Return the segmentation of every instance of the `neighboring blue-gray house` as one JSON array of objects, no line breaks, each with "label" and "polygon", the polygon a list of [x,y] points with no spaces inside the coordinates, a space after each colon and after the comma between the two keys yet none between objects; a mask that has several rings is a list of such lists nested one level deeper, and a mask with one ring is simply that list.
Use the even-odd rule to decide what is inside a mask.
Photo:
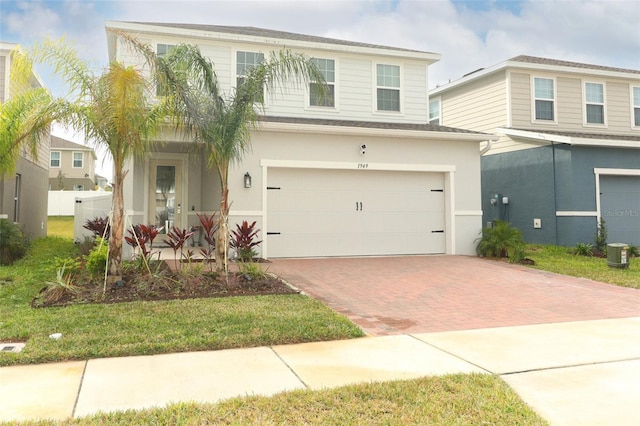
[{"label": "neighboring blue-gray house", "polygon": [[572,246],[579,242],[592,243],[597,232],[598,218],[604,218],[608,231],[608,242],[623,242],[640,246],[640,70],[623,69],[526,56],[518,56],[490,68],[476,71],[430,92],[430,119],[432,123],[498,134],[501,139],[485,149],[481,164],[483,221],[487,223],[499,219],[507,220],[523,231],[526,242]]}]

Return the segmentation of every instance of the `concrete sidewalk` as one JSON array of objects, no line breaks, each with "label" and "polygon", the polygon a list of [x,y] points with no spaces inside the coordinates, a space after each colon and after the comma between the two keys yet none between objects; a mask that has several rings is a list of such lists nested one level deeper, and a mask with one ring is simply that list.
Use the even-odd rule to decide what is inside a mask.
[{"label": "concrete sidewalk", "polygon": [[524,400],[553,425],[640,425],[640,411],[636,408],[640,397],[640,317],[613,319],[363,338],[352,340],[230,350],[131,357],[0,368],[0,420],[24,420],[42,418],[60,419],[83,416],[99,412],[163,406],[172,402],[188,401],[215,402],[231,397],[256,394],[269,395],[295,389],[318,389],[362,382],[415,378],[421,376],[476,372],[500,375]]}]

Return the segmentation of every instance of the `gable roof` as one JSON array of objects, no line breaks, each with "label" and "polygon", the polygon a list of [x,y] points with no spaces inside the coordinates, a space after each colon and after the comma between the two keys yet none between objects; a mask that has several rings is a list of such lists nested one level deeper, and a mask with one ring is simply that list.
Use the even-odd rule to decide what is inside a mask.
[{"label": "gable roof", "polygon": [[260,42],[265,43],[267,39],[278,41],[284,46],[287,42],[292,45],[318,48],[322,45],[325,50],[330,46],[341,46],[346,50],[356,51],[361,50],[378,50],[390,55],[401,54],[435,62],[441,58],[440,54],[418,50],[337,39],[283,31],[246,26],[230,26],[201,24],[154,22],[126,21],[106,21],[107,32],[111,28],[127,31],[152,32],[160,32],[163,28],[170,29],[177,35],[196,37],[212,37],[216,35],[227,40],[238,41]]},{"label": "gable roof", "polygon": [[574,62],[533,56],[523,55],[519,55],[488,68],[481,68],[465,75],[459,79],[431,90],[430,95],[436,95],[452,88],[460,86],[498,72],[506,70],[507,68],[524,69],[563,73],[573,73],[609,77],[614,77],[628,79],[636,79],[640,78],[640,70],[628,69],[598,65]]},{"label": "gable roof", "polygon": [[52,135],[51,140],[50,150],[65,150],[82,151],[86,151],[91,152],[91,154],[94,159],[97,158],[94,149],[85,145],[80,144],[69,141]]}]

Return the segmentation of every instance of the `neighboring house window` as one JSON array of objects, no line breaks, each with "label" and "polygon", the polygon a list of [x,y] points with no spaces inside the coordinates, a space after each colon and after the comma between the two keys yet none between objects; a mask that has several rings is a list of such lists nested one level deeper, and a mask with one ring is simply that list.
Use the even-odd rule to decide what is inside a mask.
[{"label": "neighboring house window", "polygon": [[73,152],[73,168],[82,168],[83,166],[83,153],[81,152]]},{"label": "neighboring house window", "polygon": [[605,115],[604,92],[604,85],[600,83],[595,83],[585,82],[585,116],[587,124],[605,124]]},{"label": "neighboring house window", "polygon": [[84,185],[82,184],[76,184],[78,185],[73,185],[73,190],[76,191],[84,191]]},{"label": "neighboring house window", "polygon": [[635,127],[640,127],[640,87],[633,87],[633,94],[632,92],[633,100],[633,122]]},{"label": "neighboring house window", "polygon": [[441,117],[441,102],[440,98],[436,98],[438,99],[430,100],[429,105],[429,124],[440,125]]},{"label": "neighboring house window", "polygon": [[319,84],[311,81],[309,88],[309,106],[330,107],[335,107],[335,61],[331,59],[326,59],[312,58],[311,60],[313,61],[323,75],[325,79],[327,87],[326,93],[324,97],[319,96]]},{"label": "neighboring house window", "polygon": [[[239,51],[236,54],[236,90],[243,84],[245,77],[246,73],[253,68],[264,62],[264,53],[251,52]],[[261,96],[261,102],[263,99]]]},{"label": "neighboring house window", "polygon": [[[166,44],[157,44],[157,56],[161,58],[166,56],[177,46]],[[156,91],[156,96],[164,96],[167,94],[167,90],[162,84],[158,84]]]},{"label": "neighboring house window", "polygon": [[50,154],[50,167],[54,168],[58,168],[61,167],[61,152],[59,151],[51,151]]},{"label": "neighboring house window", "polygon": [[395,65],[377,64],[376,71],[377,93],[377,111],[400,111],[400,67]]},{"label": "neighboring house window", "polygon": [[534,94],[535,112],[534,119],[536,120],[555,121],[555,110],[554,106],[555,102],[554,81],[553,79],[536,77],[534,80]]}]

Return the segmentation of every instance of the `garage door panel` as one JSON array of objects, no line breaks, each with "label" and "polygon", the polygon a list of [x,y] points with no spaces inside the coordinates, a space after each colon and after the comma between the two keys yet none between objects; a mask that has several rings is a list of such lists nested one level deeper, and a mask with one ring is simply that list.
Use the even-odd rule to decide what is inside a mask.
[{"label": "garage door panel", "polygon": [[600,180],[601,204],[602,216],[605,221],[608,233],[608,240],[612,242],[622,242],[636,245],[640,244],[640,176],[601,176]]},{"label": "garage door panel", "polygon": [[276,189],[267,190],[268,255],[274,257],[336,256],[443,253],[445,245],[444,178],[442,173],[396,172],[350,170],[286,169],[270,168],[268,172],[268,187]]}]

